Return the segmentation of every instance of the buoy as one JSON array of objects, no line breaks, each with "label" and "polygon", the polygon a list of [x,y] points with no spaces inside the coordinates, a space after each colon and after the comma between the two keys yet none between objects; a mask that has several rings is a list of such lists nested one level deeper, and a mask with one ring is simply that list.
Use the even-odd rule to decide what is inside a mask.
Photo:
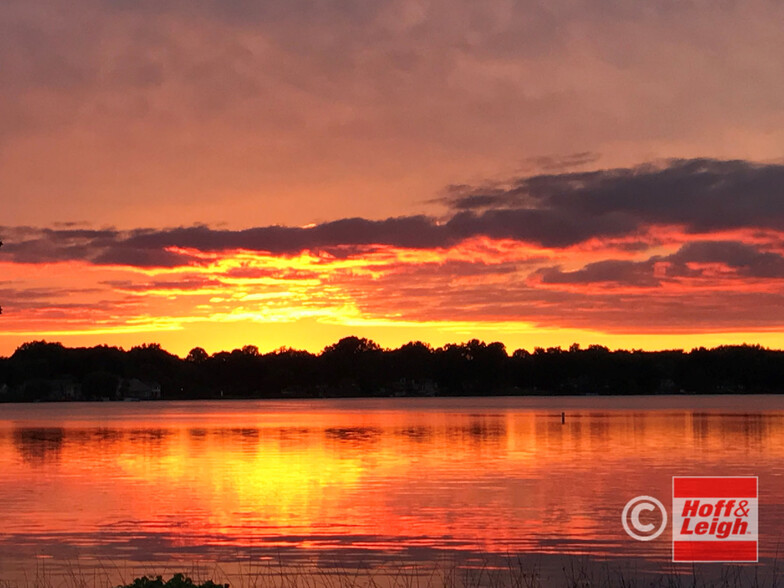
[{"label": "buoy", "polygon": [[561,415],[561,423],[564,424],[565,424],[565,412],[562,412]]}]

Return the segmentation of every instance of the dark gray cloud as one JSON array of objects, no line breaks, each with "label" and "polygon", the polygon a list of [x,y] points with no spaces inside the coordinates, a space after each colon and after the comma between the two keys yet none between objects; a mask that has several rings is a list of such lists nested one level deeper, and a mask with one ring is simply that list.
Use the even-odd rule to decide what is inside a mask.
[{"label": "dark gray cloud", "polygon": [[[176,247],[210,252],[241,249],[291,255],[304,250],[326,251],[341,256],[362,252],[375,245],[415,248],[447,247],[473,237],[484,236],[496,239],[511,239],[548,247],[567,247],[595,237],[609,241],[627,239],[636,250],[645,244],[637,238],[653,225],[681,225],[694,234],[731,229],[763,229],[784,230],[784,165],[698,159],[672,161],[666,164],[580,173],[549,174],[524,178],[507,187],[480,190],[464,186],[451,187],[443,201],[453,209],[453,215],[441,221],[428,216],[412,216],[373,220],[351,217],[307,227],[269,226],[235,230],[214,229],[204,225],[163,229],[140,229],[133,231],[79,229],[75,228],[39,229],[28,227],[4,228],[0,235],[7,242],[3,255],[18,262],[83,260],[98,264],[117,264],[144,267],[169,267],[200,263],[198,257],[170,250]],[[707,263],[716,260],[759,277],[779,275],[781,268],[777,254],[759,252],[740,243],[700,243],[689,244],[669,261],[680,266],[688,260]],[[633,282],[642,278],[628,276],[631,266],[615,261],[587,267],[572,279],[594,281],[596,277],[618,274]],[[565,279],[552,273],[549,280]]]},{"label": "dark gray cloud", "polygon": [[588,172],[539,175],[523,178],[504,186],[487,187],[453,186],[441,201],[456,212],[447,225],[458,235],[482,234],[493,237],[519,239],[547,246],[560,247],[576,244],[592,237],[609,238],[631,235],[652,225],[683,225],[688,232],[698,233],[743,228],[784,229],[784,165],[706,159],[672,160],[662,165],[644,165],[633,168],[603,170]]},{"label": "dark gray cloud", "polygon": [[[534,273],[546,284],[576,284],[609,283],[621,285],[643,287],[653,287],[660,286],[664,280],[690,277],[697,278],[706,275],[704,270],[688,264],[720,264],[730,269],[735,276],[741,278],[780,279],[784,278],[784,257],[778,253],[759,250],[756,246],[734,241],[696,241],[684,244],[676,253],[666,256],[655,256],[643,261],[617,260],[612,259],[591,263],[578,270],[565,272],[558,267],[543,268]],[[655,265],[662,262],[659,271],[655,273]]]},{"label": "dark gray cloud", "polygon": [[431,248],[455,242],[460,237],[452,231],[438,225],[436,221],[428,217],[416,216],[375,221],[357,218],[337,220],[306,228],[278,226],[261,227],[235,231],[214,229],[204,226],[184,227],[168,229],[139,229],[134,231],[33,229],[29,227],[7,227],[0,229],[0,234],[5,238],[4,257],[19,263],[37,263],[76,260],[82,260],[101,265],[128,265],[142,267],[171,267],[201,263],[200,258],[168,249],[181,248],[211,252],[241,249],[279,254],[292,254],[305,250],[315,250],[342,253],[338,249],[362,251],[369,245],[389,245],[412,248]]},{"label": "dark gray cloud", "polygon": [[519,225],[531,221],[548,225],[539,239],[543,244],[554,245],[578,242],[588,236],[612,236],[653,224],[679,224],[694,232],[751,227],[782,229],[784,225],[784,165],[705,159],[672,160],[665,164],[577,173],[539,175],[520,179],[506,186],[472,188],[465,186],[456,187],[442,201],[454,210],[478,219],[518,215]]},{"label": "dark gray cloud", "polygon": [[784,278],[784,257],[777,253],[761,251],[752,245],[730,241],[703,241],[687,243],[676,253],[663,259],[673,262],[676,267],[689,263],[710,264],[723,264],[737,271],[739,275],[752,278]]},{"label": "dark gray cloud", "polygon": [[606,260],[592,263],[577,271],[563,272],[558,268],[546,268],[536,273],[541,276],[542,282],[549,284],[567,284],[612,283],[644,287],[654,287],[660,285],[660,280],[653,275],[653,263],[649,261],[639,262],[624,260]]},{"label": "dark gray cloud", "polygon": [[593,237],[620,237],[631,233],[642,226],[631,215],[613,212],[588,218],[572,211],[552,209],[522,208],[486,210],[482,212],[463,211],[456,214],[445,224],[445,232],[457,239],[463,239],[475,236],[485,236],[497,239],[510,239],[528,242],[548,247],[565,247],[579,243]]},{"label": "dark gray cloud", "polygon": [[127,234],[112,229],[86,230],[37,229],[30,227],[2,227],[0,231],[1,237],[4,241],[3,258],[19,263],[45,263],[78,260],[103,265],[128,265],[140,267],[175,267],[198,261],[187,256],[172,253],[161,247],[137,247],[128,245],[127,241],[133,233]]},{"label": "dark gray cloud", "polygon": [[317,249],[347,245],[377,244],[427,248],[442,245],[443,239],[433,219],[422,216],[385,219],[378,221],[356,218],[343,219],[324,223],[308,228],[277,226],[261,227],[236,231],[226,230],[216,230],[203,226],[157,231],[139,232],[123,241],[123,245],[132,249],[155,249],[167,247],[181,247],[212,251],[227,249],[244,249],[266,251],[274,253],[289,253],[309,249]]}]

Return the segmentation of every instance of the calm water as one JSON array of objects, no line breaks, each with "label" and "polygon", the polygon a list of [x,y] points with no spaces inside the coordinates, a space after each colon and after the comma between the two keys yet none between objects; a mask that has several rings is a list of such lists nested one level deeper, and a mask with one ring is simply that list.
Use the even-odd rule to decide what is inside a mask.
[{"label": "calm water", "polygon": [[633,562],[642,569],[670,568],[669,531],[649,544],[633,541],[623,531],[619,516],[627,500],[639,494],[654,495],[669,505],[672,475],[759,475],[761,556],[764,566],[776,555],[784,526],[784,397],[733,397],[426,399],[0,405],[0,579],[17,578],[42,565],[57,566],[177,565],[212,562],[224,565],[272,560],[320,565],[384,565],[388,562],[480,561],[519,555],[545,565],[568,555],[587,561]]}]

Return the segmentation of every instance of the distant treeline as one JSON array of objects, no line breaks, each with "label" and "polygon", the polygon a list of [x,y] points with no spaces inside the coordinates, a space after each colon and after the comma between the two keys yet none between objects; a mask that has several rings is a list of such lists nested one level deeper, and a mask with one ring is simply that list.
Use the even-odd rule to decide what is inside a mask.
[{"label": "distant treeline", "polygon": [[435,348],[418,341],[389,351],[367,339],[349,336],[315,354],[286,348],[262,355],[254,345],[210,355],[201,348],[193,348],[184,360],[154,344],[142,345],[126,351],[117,347],[67,348],[58,343],[36,342],[22,344],[9,358],[0,358],[0,401],[237,398],[385,396],[588,394],[759,393],[780,392],[784,384],[784,352],[750,345],[651,352],[620,350],[613,351],[601,346],[536,349],[532,353],[517,349],[510,356],[502,343],[485,343],[477,340]]}]

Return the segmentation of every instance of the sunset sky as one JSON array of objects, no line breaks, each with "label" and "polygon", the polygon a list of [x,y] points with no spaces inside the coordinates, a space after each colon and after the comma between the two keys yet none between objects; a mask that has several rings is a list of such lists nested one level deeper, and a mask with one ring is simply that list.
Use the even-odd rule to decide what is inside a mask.
[{"label": "sunset sky", "polygon": [[546,2],[491,0],[265,0],[3,0],[0,20],[0,356],[9,354],[24,341],[44,339],[74,345],[159,343],[180,356],[198,344],[211,352],[253,344],[265,352],[285,345],[316,351],[346,335],[366,336],[389,348],[414,339],[437,345],[475,338],[506,343],[508,350],[580,343],[652,349],[749,342],[784,348],[784,4],[770,0],[550,0]]}]

